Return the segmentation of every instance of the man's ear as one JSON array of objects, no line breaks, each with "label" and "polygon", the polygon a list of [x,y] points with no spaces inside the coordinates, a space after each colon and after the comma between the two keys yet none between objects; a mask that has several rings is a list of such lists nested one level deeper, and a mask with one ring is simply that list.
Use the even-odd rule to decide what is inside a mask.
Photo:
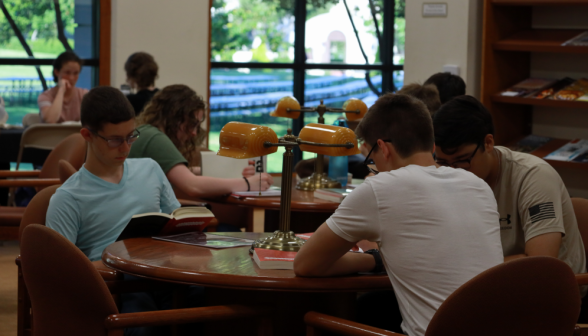
[{"label": "man's ear", "polygon": [[494,147],[494,142],[493,135],[491,134],[487,134],[484,140],[484,146],[485,151],[489,152],[493,151]]},{"label": "man's ear", "polygon": [[382,151],[382,154],[387,161],[391,156],[392,156],[396,154],[396,152],[393,145],[392,144],[388,142],[384,142],[383,140],[379,139],[377,142],[380,151]]},{"label": "man's ear", "polygon": [[86,128],[82,128],[80,131],[81,134],[86,141],[87,142],[92,142],[93,140],[91,136],[92,135],[89,129]]}]

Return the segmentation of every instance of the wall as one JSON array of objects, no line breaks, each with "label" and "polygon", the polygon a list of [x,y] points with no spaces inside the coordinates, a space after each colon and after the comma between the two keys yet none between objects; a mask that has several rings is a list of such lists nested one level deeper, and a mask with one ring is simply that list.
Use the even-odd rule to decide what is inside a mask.
[{"label": "wall", "polygon": [[411,0],[406,0],[406,40],[405,83],[417,82],[422,84],[430,75],[442,71],[445,64],[459,65],[460,69],[460,75],[467,83],[467,93],[475,96],[479,96],[480,69],[481,63],[481,44],[482,2],[475,0],[444,0],[448,5],[448,16],[439,18],[423,17],[422,13],[423,3],[433,3],[437,1]]},{"label": "wall", "polygon": [[171,84],[186,84],[207,100],[208,88],[208,70],[209,0],[112,0],[111,86],[118,87],[125,82],[124,64],[129,55],[138,51],[144,51],[153,55],[159,66],[159,78],[156,82],[157,87],[162,88]]}]

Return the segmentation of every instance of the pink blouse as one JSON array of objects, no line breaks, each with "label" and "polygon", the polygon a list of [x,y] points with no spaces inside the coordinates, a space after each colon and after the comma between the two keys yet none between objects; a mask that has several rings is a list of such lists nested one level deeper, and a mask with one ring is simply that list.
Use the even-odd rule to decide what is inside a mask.
[{"label": "pink blouse", "polygon": [[[68,102],[63,102],[61,114],[57,122],[60,123],[66,121],[80,121],[81,103],[83,96],[89,91],[86,89],[75,87],[73,89],[74,91],[71,98]],[[47,106],[51,106],[57,94],[59,87],[55,86],[39,95],[38,102],[39,110],[43,107]]]}]

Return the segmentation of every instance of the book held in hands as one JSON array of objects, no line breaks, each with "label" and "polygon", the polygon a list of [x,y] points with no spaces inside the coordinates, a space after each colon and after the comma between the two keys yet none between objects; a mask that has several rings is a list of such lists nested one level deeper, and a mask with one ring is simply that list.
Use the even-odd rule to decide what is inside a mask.
[{"label": "book held in hands", "polygon": [[184,207],[174,210],[171,214],[159,213],[146,213],[134,215],[129,222],[116,241],[130,238],[147,237],[162,235],[176,234],[194,231],[200,232],[215,218],[213,213],[205,207]]}]

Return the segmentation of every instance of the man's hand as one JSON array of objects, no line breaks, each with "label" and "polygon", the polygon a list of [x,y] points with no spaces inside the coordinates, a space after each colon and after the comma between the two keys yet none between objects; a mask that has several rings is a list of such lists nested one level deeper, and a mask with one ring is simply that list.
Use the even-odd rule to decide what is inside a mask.
[{"label": "man's hand", "polygon": [[248,163],[249,165],[243,169],[242,174],[243,177],[249,177],[255,175],[256,171],[255,170],[255,160],[248,160]]},{"label": "man's hand", "polygon": [[[247,177],[248,183],[249,181],[250,191],[257,191],[262,190],[263,191],[268,189],[273,183],[273,177],[270,175],[266,173],[262,173],[260,174],[256,174],[250,177]],[[261,180],[261,190],[260,188],[260,178]]]},{"label": "man's hand", "polygon": [[338,236],[324,223],[319,228],[302,247],[295,257],[294,264],[294,271],[297,276],[314,277],[323,277],[350,274],[361,272],[368,272],[375,268],[375,261],[372,255],[360,253],[352,253],[348,252],[355,244],[355,242],[349,242]]}]

